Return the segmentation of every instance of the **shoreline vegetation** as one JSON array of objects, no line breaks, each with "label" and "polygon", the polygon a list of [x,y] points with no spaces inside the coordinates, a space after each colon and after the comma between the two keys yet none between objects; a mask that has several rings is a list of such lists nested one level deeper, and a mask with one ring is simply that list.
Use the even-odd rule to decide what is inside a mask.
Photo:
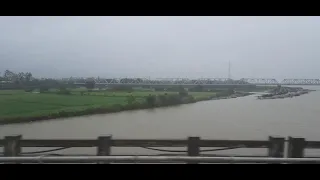
[{"label": "shoreline vegetation", "polygon": [[[0,105],[0,125],[22,123],[26,123],[72,117],[99,114],[104,114],[135,110],[151,109],[161,107],[167,107],[193,103],[202,101],[223,99],[240,97],[250,95],[252,94],[244,92],[239,93],[232,90],[226,90],[203,92],[189,92],[183,89],[178,92],[148,91],[137,90],[128,92],[121,91],[99,90],[88,90],[80,88],[76,89],[63,89],[53,89],[46,91],[40,90],[4,90],[0,91],[0,102],[2,98],[7,104],[8,108],[3,109]],[[56,108],[54,106],[61,106],[63,109]],[[9,110],[9,108],[15,108],[15,111]]]}]

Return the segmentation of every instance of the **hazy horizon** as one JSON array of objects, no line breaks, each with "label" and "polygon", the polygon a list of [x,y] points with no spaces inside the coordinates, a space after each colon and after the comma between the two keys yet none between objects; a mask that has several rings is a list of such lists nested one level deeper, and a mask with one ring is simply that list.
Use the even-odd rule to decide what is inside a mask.
[{"label": "hazy horizon", "polygon": [[278,79],[291,78],[320,78],[320,60],[320,33],[320,17],[282,17],[220,17],[216,16],[208,17],[179,17],[175,16],[169,17],[158,16],[152,17],[89,17],[8,17],[2,16],[0,20],[0,73],[6,70],[30,72],[39,77],[51,77],[55,78],[77,76],[124,77],[128,76],[141,77],[153,77],[224,78],[228,77],[228,62],[231,61],[231,78],[237,79],[242,78],[274,78]]}]

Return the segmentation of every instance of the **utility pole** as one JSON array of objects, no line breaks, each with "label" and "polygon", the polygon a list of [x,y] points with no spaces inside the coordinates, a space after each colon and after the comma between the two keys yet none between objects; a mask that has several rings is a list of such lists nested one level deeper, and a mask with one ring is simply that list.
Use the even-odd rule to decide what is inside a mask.
[{"label": "utility pole", "polygon": [[228,73],[228,78],[230,81],[231,77],[231,65],[229,60]]}]

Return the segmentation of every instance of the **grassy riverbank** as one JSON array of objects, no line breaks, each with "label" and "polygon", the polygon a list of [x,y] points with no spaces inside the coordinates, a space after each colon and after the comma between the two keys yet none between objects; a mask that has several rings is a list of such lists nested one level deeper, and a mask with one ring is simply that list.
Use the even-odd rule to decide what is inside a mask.
[{"label": "grassy riverbank", "polygon": [[190,92],[186,95],[182,97],[178,92],[165,92],[143,91],[134,91],[130,93],[126,92],[95,91],[91,92],[74,89],[70,91],[70,95],[64,95],[58,94],[56,90],[52,90],[44,93],[27,92],[20,90],[10,90],[0,91],[0,124],[4,124],[19,123],[67,117],[104,113],[109,113],[123,111],[127,110],[144,109],[164,106],[168,106],[181,104],[192,103],[203,100],[208,100],[216,97],[228,95],[224,93],[208,92]]}]

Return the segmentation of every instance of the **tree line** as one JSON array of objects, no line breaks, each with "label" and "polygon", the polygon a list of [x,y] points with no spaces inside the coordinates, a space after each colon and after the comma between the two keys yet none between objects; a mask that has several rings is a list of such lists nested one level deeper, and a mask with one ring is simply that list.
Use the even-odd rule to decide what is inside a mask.
[{"label": "tree line", "polygon": [[58,88],[62,87],[65,83],[62,83],[64,82],[49,78],[34,78],[31,72],[15,72],[8,70],[7,70],[2,74],[0,76],[0,89],[24,89],[28,91],[35,88],[45,90],[51,88]]},{"label": "tree line", "polygon": [[21,83],[25,82],[29,82],[33,80],[33,77],[31,72],[21,72],[17,73],[7,70],[2,74],[4,75],[0,76],[0,81],[2,81],[14,83],[18,84]]}]

